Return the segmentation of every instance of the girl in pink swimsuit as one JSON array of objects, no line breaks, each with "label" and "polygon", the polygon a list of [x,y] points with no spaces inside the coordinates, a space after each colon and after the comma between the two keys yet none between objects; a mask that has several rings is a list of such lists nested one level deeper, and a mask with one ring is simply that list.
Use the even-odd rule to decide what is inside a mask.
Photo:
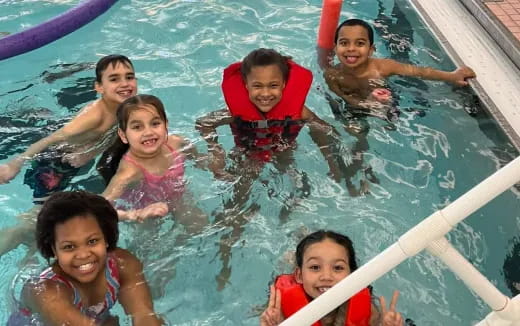
[{"label": "girl in pink swimsuit", "polygon": [[[170,212],[177,212],[176,217],[181,223],[183,218],[189,218],[189,222],[185,223],[187,228],[192,228],[194,223],[199,227],[206,223],[206,217],[201,211],[189,205],[183,200],[184,188],[184,163],[185,157],[193,157],[197,155],[195,148],[189,145],[187,141],[178,135],[168,135],[167,127],[168,123],[163,104],[157,97],[150,95],[138,95],[124,101],[118,108],[117,117],[119,126],[118,133],[120,138],[115,146],[122,148],[119,155],[112,150],[104,154],[101,161],[111,161],[112,170],[107,173],[107,168],[100,171],[108,182],[107,187],[103,193],[104,197],[112,201],[117,201],[118,212],[120,219],[125,219],[141,221],[151,216],[163,216]],[[185,216],[190,211],[189,217]],[[124,210],[125,207],[132,210]]]}]

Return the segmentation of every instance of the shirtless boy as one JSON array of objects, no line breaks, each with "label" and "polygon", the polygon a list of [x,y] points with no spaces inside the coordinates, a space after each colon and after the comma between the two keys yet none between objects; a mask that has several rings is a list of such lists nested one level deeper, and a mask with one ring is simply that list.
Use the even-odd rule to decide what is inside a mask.
[{"label": "shirtless boy", "polygon": [[391,59],[372,58],[372,54],[375,50],[373,32],[372,27],[364,21],[357,19],[350,19],[341,23],[335,32],[335,54],[339,61],[337,65],[326,67],[324,76],[330,90],[347,102],[350,106],[369,109],[373,106],[390,103],[392,99],[390,91],[383,87],[385,78],[394,75],[411,76],[431,80],[439,80],[446,81],[458,86],[464,86],[468,84],[467,79],[477,77],[470,67],[462,67],[450,72],[442,71],[427,67],[422,67],[401,63]]},{"label": "shirtless boy", "polygon": [[117,136],[115,131],[117,106],[126,99],[137,94],[137,82],[131,61],[123,55],[109,55],[100,59],[96,66],[96,76],[95,89],[102,97],[86,106],[69,122],[55,132],[31,145],[25,152],[12,159],[5,164],[0,165],[0,184],[6,184],[17,175],[26,161],[32,161],[32,169],[28,170],[25,176],[25,182],[29,184],[34,191],[33,195],[36,206],[27,213],[20,215],[21,223],[15,227],[2,230],[0,237],[0,255],[14,248],[21,242],[26,240],[27,231],[34,229],[33,218],[43,203],[53,192],[60,191],[66,188],[70,181],[78,172],[81,167],[92,161],[95,156],[107,148]]}]

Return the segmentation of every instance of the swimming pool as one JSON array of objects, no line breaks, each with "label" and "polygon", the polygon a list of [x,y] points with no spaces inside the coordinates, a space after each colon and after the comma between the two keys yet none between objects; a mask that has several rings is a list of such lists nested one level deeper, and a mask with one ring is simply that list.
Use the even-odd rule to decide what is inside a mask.
[{"label": "swimming pool", "polygon": [[[438,82],[424,82],[403,78],[392,78],[391,87],[400,96],[401,118],[394,131],[386,129],[384,121],[369,119],[368,149],[363,162],[371,167],[381,183],[369,185],[372,195],[350,198],[344,183],[338,184],[324,176],[328,169],[306,131],[299,136],[296,157],[298,176],[305,172],[311,189],[309,197],[299,196],[290,177],[279,173],[269,164],[253,187],[252,194],[244,210],[251,212],[240,239],[232,248],[230,283],[220,292],[215,279],[222,266],[218,253],[220,238],[231,230],[218,224],[192,239],[181,248],[172,249],[178,231],[170,232],[171,220],[144,226],[124,225],[120,245],[129,248],[146,261],[146,273],[156,289],[155,307],[174,325],[257,325],[253,307],[265,302],[267,285],[272,276],[291,268],[281,258],[286,251],[293,249],[304,229],[330,228],[351,235],[362,263],[395,241],[397,237],[435,210],[455,199],[518,154],[493,121],[480,110],[475,117],[465,112],[477,108],[473,94]],[[306,104],[341,133],[347,161],[356,139],[345,132],[333,116],[323,94],[324,82],[318,71],[314,47],[321,4],[320,0],[178,1],[121,1],[103,16],[76,32],[48,46],[24,55],[0,62],[0,157],[2,161],[55,128],[94,96],[90,89],[93,73],[90,64],[103,54],[120,53],[128,55],[134,62],[139,80],[140,92],[159,96],[167,107],[171,130],[195,141],[202,152],[206,148],[193,128],[195,119],[207,112],[224,106],[219,84],[223,68],[258,47],[273,47],[315,71],[315,81]],[[489,310],[434,258],[424,254],[406,262],[374,284],[378,294],[389,295],[394,287],[401,290],[399,309],[419,325],[465,325],[481,319]],[[344,1],[342,18],[357,17],[375,22],[377,55],[447,69],[455,68],[405,0],[387,1]],[[508,293],[502,273],[502,266],[518,226],[519,201],[517,192],[508,191],[480,210],[448,236],[454,245],[504,292]],[[44,1],[1,1],[0,31],[13,32],[51,17],[75,5],[77,1]],[[230,184],[214,181],[209,173],[188,166],[189,188],[198,200],[198,205],[214,220],[229,195]],[[31,191],[23,183],[23,171],[10,184],[0,186],[0,227],[15,223],[14,216],[31,206]],[[0,286],[0,324],[8,319],[10,284],[27,249],[20,248],[0,258],[0,276],[4,281]],[[74,181],[74,186],[101,191],[101,181],[92,172]],[[220,139],[229,150],[233,142],[229,128],[220,128]],[[423,118],[405,108],[425,110]],[[354,182],[359,184],[360,172]]]}]

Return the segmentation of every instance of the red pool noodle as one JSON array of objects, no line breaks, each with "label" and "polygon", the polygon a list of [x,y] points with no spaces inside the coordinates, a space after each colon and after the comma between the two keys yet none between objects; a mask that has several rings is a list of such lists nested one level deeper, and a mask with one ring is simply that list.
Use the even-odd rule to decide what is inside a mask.
[{"label": "red pool noodle", "polygon": [[343,0],[324,0],[323,2],[318,35],[317,44],[319,48],[330,50],[334,48],[334,36],[335,30],[338,25],[339,19],[340,14]]}]

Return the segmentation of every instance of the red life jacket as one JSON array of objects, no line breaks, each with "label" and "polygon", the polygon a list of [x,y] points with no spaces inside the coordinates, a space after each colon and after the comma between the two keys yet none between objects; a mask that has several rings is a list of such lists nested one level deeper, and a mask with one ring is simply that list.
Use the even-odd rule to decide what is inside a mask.
[{"label": "red life jacket", "polygon": [[[287,318],[302,308],[309,303],[309,300],[302,285],[297,283],[293,274],[283,274],[278,276],[275,282],[275,287],[281,291],[281,306],[284,317]],[[369,322],[371,314],[371,295],[369,289],[365,288],[349,299],[348,311],[346,311],[345,324],[347,326],[369,326]],[[317,321],[311,326],[322,326],[321,322]]]},{"label": "red life jacket", "polygon": [[312,73],[308,70],[289,60],[289,74],[280,102],[265,114],[259,111],[251,101],[240,71],[241,62],[233,63],[224,70],[222,89],[227,106],[231,114],[235,118],[231,126],[236,146],[255,151],[257,157],[268,162],[273,151],[281,151],[293,143],[303,125],[301,117],[306,97],[312,82]]}]

